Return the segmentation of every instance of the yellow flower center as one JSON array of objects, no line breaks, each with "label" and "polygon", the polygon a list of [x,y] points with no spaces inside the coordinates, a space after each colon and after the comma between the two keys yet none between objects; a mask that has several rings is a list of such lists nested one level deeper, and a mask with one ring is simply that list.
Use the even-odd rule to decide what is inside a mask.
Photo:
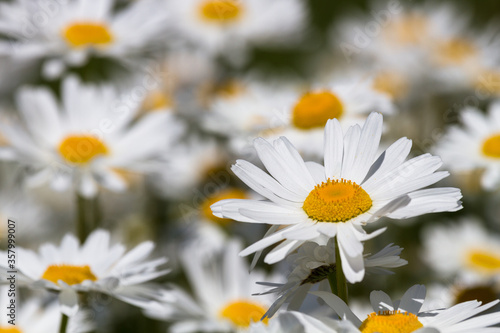
[{"label": "yellow flower center", "polygon": [[311,92],[304,94],[294,107],[292,115],[292,122],[294,126],[300,129],[311,129],[325,126],[327,121],[328,120],[334,118],[341,118],[343,111],[343,105],[337,96],[328,91],[323,91],[319,92]]},{"label": "yellow flower center", "polygon": [[42,280],[43,279],[50,281],[56,284],[61,280],[69,285],[79,284],[86,280],[96,281],[97,277],[93,273],[88,265],[82,266],[68,265],[62,264],[64,265],[53,265],[49,266],[42,276]]},{"label": "yellow flower center", "polygon": [[416,315],[409,313],[402,313],[399,311],[385,311],[378,314],[374,312],[369,315],[363,322],[359,328],[362,333],[374,333],[378,332],[389,333],[409,333],[415,331],[424,326],[419,321]]},{"label": "yellow flower center", "polygon": [[93,46],[101,45],[102,46],[109,44],[113,42],[113,36],[107,25],[102,23],[92,22],[79,22],[68,25],[65,29],[63,33],[64,37],[69,45],[76,48],[90,45]]},{"label": "yellow flower center", "polygon": [[203,19],[208,22],[221,24],[233,22],[237,20],[241,17],[243,8],[240,1],[230,0],[209,0],[203,2],[200,8],[200,14]]},{"label": "yellow flower center", "polygon": [[473,83],[475,89],[482,93],[497,95],[500,94],[500,71],[496,70],[483,70],[477,74],[475,78]]},{"label": "yellow flower center", "polygon": [[142,104],[142,110],[146,111],[155,111],[172,108],[173,102],[171,98],[167,94],[160,90],[156,90],[147,95]]},{"label": "yellow flower center", "polygon": [[0,333],[22,333],[22,331],[14,327],[0,327]]},{"label": "yellow flower center", "polygon": [[483,144],[482,149],[483,154],[489,157],[496,158],[500,158],[500,134],[496,134],[496,135],[491,136],[485,140]]},{"label": "yellow flower center", "polygon": [[246,193],[240,189],[234,188],[228,188],[220,191],[214,195],[206,198],[204,202],[201,205],[200,210],[203,217],[213,222],[220,224],[226,224],[230,219],[225,218],[221,218],[214,216],[210,207],[213,204],[221,200],[230,199],[246,199],[247,197]]},{"label": "yellow flower center", "polygon": [[372,200],[365,190],[355,183],[343,179],[331,181],[329,178],[326,183],[324,181],[321,185],[317,185],[308,195],[304,202],[303,208],[307,215],[312,219],[321,222],[345,222],[365,212],[371,208],[372,204]]},{"label": "yellow flower center", "polygon": [[410,14],[406,15],[395,21],[384,30],[385,38],[391,42],[395,44],[399,44],[404,46],[417,44],[424,39],[427,31],[428,25],[427,19],[423,16],[415,13]]},{"label": "yellow flower center", "polygon": [[496,291],[491,286],[487,285],[485,286],[477,286],[463,289],[458,291],[455,296],[455,304],[463,303],[467,301],[476,300],[480,301],[484,304],[488,303],[497,299],[497,295]]},{"label": "yellow flower center", "polygon": [[474,45],[468,40],[459,38],[455,38],[444,42],[439,43],[437,50],[437,60],[439,64],[446,65],[454,65],[459,64],[476,55],[476,49]]},{"label": "yellow flower center", "polygon": [[[258,304],[243,300],[239,301],[233,302],[228,305],[221,311],[220,316],[232,322],[235,326],[244,328],[248,328],[252,322],[258,322],[266,312],[265,308]],[[269,322],[267,318],[262,321],[266,324]]]},{"label": "yellow flower center", "polygon": [[78,164],[83,164],[87,163],[97,156],[101,155],[105,155],[109,153],[109,151],[106,145],[98,139],[92,136],[80,135],[73,135],[65,138],[59,146],[59,152],[63,158],[67,161],[71,163]]},{"label": "yellow flower center", "polygon": [[387,94],[393,98],[399,97],[405,94],[408,90],[408,85],[407,81],[403,76],[393,72],[381,72],[374,78],[373,83],[373,89],[383,93]]},{"label": "yellow flower center", "polygon": [[496,253],[489,252],[485,250],[472,250],[467,253],[466,260],[470,267],[482,271],[486,273],[493,273],[500,272],[500,255]]}]

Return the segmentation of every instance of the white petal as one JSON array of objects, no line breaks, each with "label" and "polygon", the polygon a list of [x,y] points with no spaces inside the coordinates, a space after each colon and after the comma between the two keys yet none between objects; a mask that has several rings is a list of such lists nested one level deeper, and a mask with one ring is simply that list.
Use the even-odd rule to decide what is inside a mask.
[{"label": "white petal", "polygon": [[340,318],[346,318],[353,323],[354,323],[356,327],[360,327],[362,323],[344,302],[337,296],[331,293],[322,291],[314,291],[309,293],[315,295],[324,301],[329,306],[335,311]]},{"label": "white petal", "polygon": [[344,150],[343,133],[339,121],[336,119],[329,119],[325,128],[324,144],[325,150],[324,162],[325,166],[325,174],[326,178],[339,178],[341,173],[342,168],[343,154]]},{"label": "white petal", "polygon": [[424,285],[415,285],[408,289],[405,293],[401,299],[398,309],[402,311],[408,312],[416,315],[419,311],[422,306],[425,299],[426,289]]}]

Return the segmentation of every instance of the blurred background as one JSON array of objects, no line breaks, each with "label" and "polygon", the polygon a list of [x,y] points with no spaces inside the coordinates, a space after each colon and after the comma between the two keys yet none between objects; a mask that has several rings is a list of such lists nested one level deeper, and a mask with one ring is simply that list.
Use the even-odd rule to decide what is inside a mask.
[{"label": "blurred background", "polygon": [[[113,86],[119,96],[135,96],[130,92],[148,82],[156,83],[142,93],[133,123],[157,109],[172,113],[179,123],[165,124],[165,133],[181,130],[159,159],[163,164],[152,172],[125,171],[121,174],[127,185],[127,190],[116,192],[101,186],[97,195],[99,227],[110,230],[114,241],[123,242],[129,248],[149,239],[156,243],[155,255],[168,257],[169,274],[156,280],[159,285],[176,284],[188,292],[194,289],[178,257],[187,244],[196,244],[201,250],[221,252],[228,239],[237,239],[245,247],[262,238],[268,226],[217,219],[211,215],[209,205],[225,198],[259,198],[231,172],[230,167],[238,158],[260,165],[251,141],[259,135],[271,140],[281,135],[289,136],[306,160],[322,162],[322,141],[316,132],[295,131],[289,114],[304,92],[321,87],[337,87],[347,115],[352,103],[353,116],[342,127],[362,122],[371,111],[383,112],[385,125],[381,146],[385,148],[404,135],[413,141],[411,157],[426,153],[438,154],[451,147],[443,144],[453,126],[464,126],[461,115],[464,110],[474,108],[485,117],[500,93],[499,31],[500,3],[494,0],[468,1],[345,1],[311,0],[281,1],[282,8],[259,7],[262,11],[234,33],[204,30],[184,17],[188,3],[195,6],[196,2],[179,0],[149,1],[150,12],[139,13],[132,19],[161,26],[144,32],[144,41],[129,27],[130,40],[114,52],[91,52],[79,61],[68,61],[72,56],[42,50],[41,44],[50,42],[48,36],[23,39],[9,32],[20,12],[7,11],[9,5],[30,1],[2,0],[0,15],[0,103],[2,110],[1,146],[10,146],[6,119],[19,114],[19,88],[26,86],[45,87],[61,100],[64,79],[72,75],[89,84]],[[463,196],[463,209],[457,212],[429,214],[405,220],[382,219],[365,228],[369,232],[387,225],[387,231],[365,244],[366,253],[375,253],[391,242],[404,248],[400,257],[410,262],[405,266],[393,269],[395,275],[368,275],[363,282],[348,286],[352,304],[364,312],[371,290],[383,290],[391,295],[400,295],[413,284],[426,284],[430,302],[437,307],[449,306],[458,300],[498,298],[500,290],[500,195],[498,183],[488,186],[482,178],[487,167],[471,155],[471,168],[456,169],[455,156],[447,160],[443,154],[443,168],[452,174],[437,185],[461,188]],[[59,192],[46,183],[36,186],[26,185],[29,163],[3,157],[0,166],[0,216],[14,216],[19,222],[19,246],[35,250],[45,242],[59,243],[64,234],[75,231],[76,199],[72,188]],[[165,332],[171,323],[146,317],[142,310],[103,295],[92,298],[91,305],[97,332]],[[479,273],[470,266],[450,268],[447,261],[464,249],[467,243],[467,227],[476,228],[477,240],[469,239],[472,247],[491,243]],[[290,268],[286,262],[268,266],[260,259],[256,268],[283,280]],[[115,0],[108,16],[129,10],[133,5],[146,0]],[[316,308],[317,304],[312,301],[305,303],[304,312]],[[23,299],[33,297],[31,290],[22,290]],[[355,103],[369,95],[364,106]],[[490,164],[500,168],[499,158]],[[0,246],[6,248],[3,231]],[[350,91],[344,99],[342,89]],[[151,17],[160,12],[166,17]],[[52,24],[43,22],[41,29]]]}]

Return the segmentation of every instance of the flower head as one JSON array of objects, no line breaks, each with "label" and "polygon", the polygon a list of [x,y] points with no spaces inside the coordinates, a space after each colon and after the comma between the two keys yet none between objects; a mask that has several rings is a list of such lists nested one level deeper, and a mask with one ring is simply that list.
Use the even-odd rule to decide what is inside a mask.
[{"label": "flower head", "polygon": [[[41,246],[38,253],[18,247],[16,251],[21,259],[17,267],[19,271],[17,275],[18,283],[23,286],[38,287],[58,292],[62,312],[71,315],[78,310],[78,300],[77,293],[84,293],[92,291],[108,294],[121,300],[139,307],[145,307],[155,299],[158,288],[144,283],[166,274],[168,270],[160,270],[159,267],[167,262],[166,258],[147,260],[155,245],[151,242],[143,242],[127,253],[125,247],[121,244],[109,245],[110,232],[98,229],[90,234],[84,244],[80,245],[75,236],[69,234],[64,237],[59,247],[52,244],[45,244]],[[9,267],[5,264],[0,265],[0,275],[8,276]]]},{"label": "flower head", "polygon": [[425,154],[404,162],[410,151],[411,141],[402,137],[377,157],[377,151],[382,131],[382,115],[372,112],[362,128],[357,125],[350,127],[345,136],[337,119],[329,120],[325,128],[325,159],[324,166],[314,162],[305,162],[290,142],[283,137],[271,143],[259,138],[255,140],[255,147],[259,156],[270,175],[249,162],[238,160],[232,168],[235,174],[251,188],[267,199],[263,201],[251,200],[223,200],[211,206],[215,216],[231,218],[243,222],[272,224],[269,234],[241,252],[242,256],[261,250],[270,245],[283,241],[264,258],[267,263],[275,263],[309,240],[325,245],[330,238],[337,237],[343,270],[348,281],[352,283],[361,281],[365,273],[362,242],[381,233],[383,229],[368,235],[363,229],[363,225],[373,222],[384,216],[392,218],[406,218],[433,212],[460,210],[460,190],[453,188],[422,189],[449,175],[446,171],[435,172],[441,165],[440,158]]}]

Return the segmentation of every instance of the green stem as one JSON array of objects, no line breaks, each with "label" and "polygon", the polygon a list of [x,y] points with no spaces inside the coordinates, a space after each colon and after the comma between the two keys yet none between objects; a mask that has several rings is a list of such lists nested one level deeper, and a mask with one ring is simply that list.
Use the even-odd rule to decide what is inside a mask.
[{"label": "green stem", "polygon": [[59,330],[59,333],[66,333],[68,322],[69,321],[69,317],[64,314],[62,314],[61,322]]},{"label": "green stem", "polygon": [[337,273],[331,273],[327,276],[330,287],[333,294],[337,294],[338,293],[337,291],[336,274]]},{"label": "green stem", "polygon": [[98,228],[100,219],[100,212],[98,202],[98,197],[88,198],[83,197],[78,193],[76,198],[77,206],[77,234],[82,245],[89,234],[94,230]]},{"label": "green stem", "polygon": [[336,236],[335,241],[335,245],[336,267],[336,272],[337,292],[337,296],[343,300],[347,305],[348,303],[348,294],[347,283],[342,267],[342,263],[339,248],[338,242],[338,238]]}]

